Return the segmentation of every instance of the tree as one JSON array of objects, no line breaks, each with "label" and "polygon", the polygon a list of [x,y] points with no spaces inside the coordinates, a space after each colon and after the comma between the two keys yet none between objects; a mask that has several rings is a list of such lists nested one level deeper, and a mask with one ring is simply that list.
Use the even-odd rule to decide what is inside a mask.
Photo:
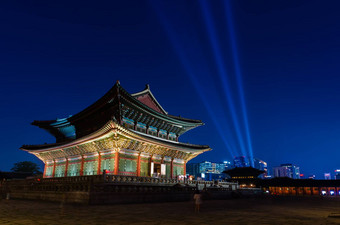
[{"label": "tree", "polygon": [[23,162],[18,162],[14,164],[14,167],[10,170],[13,172],[23,172],[37,174],[41,174],[41,172],[39,167],[36,163],[29,161],[21,161]]}]

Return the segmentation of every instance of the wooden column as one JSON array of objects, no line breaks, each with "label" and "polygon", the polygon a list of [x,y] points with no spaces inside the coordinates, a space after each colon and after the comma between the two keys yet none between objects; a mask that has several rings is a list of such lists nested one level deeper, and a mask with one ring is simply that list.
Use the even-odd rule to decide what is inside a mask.
[{"label": "wooden column", "polygon": [[173,175],[173,164],[174,158],[171,158],[170,170],[171,174],[170,178],[173,179],[174,178]]},{"label": "wooden column", "polygon": [[101,155],[99,151],[98,154],[98,162],[97,175],[100,175],[101,173]]},{"label": "wooden column", "polygon": [[53,172],[52,173],[52,177],[56,176],[55,175],[56,163],[56,162],[54,159]]},{"label": "wooden column", "polygon": [[44,167],[43,178],[47,177],[46,176],[47,164],[47,163],[48,162],[45,162]]},{"label": "wooden column", "polygon": [[84,156],[80,156],[82,157],[81,162],[80,175],[81,176],[83,176],[84,162]]},{"label": "wooden column", "polygon": [[66,158],[66,162],[64,163],[66,163],[65,168],[64,177],[67,177],[68,171],[68,167],[69,161],[68,163],[68,158]]},{"label": "wooden column", "polygon": [[183,175],[186,176],[186,161],[184,161],[183,167],[184,165],[183,170]]},{"label": "wooden column", "polygon": [[115,160],[114,171],[114,175],[118,175],[119,171],[119,151],[116,151],[115,156]]},{"label": "wooden column", "polygon": [[140,176],[141,168],[141,153],[138,154],[137,163],[137,176],[139,177]]}]

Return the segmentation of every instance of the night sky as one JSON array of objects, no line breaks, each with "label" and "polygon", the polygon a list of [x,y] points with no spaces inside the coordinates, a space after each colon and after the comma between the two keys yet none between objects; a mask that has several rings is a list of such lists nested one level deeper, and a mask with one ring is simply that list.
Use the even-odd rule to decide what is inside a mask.
[{"label": "night sky", "polygon": [[[260,0],[210,1],[149,1],[9,1],[0,3],[0,98],[1,104],[0,117],[1,131],[0,170],[9,171],[15,162],[29,160],[43,165],[36,157],[18,149],[22,144],[39,144],[55,142],[54,138],[45,131],[29,124],[34,120],[46,120],[65,117],[78,113],[101,97],[119,80],[123,88],[132,93],[143,90],[146,84],[150,84],[151,90],[164,109],[173,115],[202,120],[206,124],[179,137],[181,142],[209,145],[213,150],[196,158],[191,162],[232,160],[234,155],[243,155],[242,144],[247,151],[250,140],[254,157],[267,161],[269,168],[285,163],[292,163],[299,166],[304,175],[316,174],[319,179],[326,172],[334,174],[334,170],[339,168],[340,130],[340,26],[339,1]],[[243,115],[247,116],[250,139],[246,137],[247,133]]]}]

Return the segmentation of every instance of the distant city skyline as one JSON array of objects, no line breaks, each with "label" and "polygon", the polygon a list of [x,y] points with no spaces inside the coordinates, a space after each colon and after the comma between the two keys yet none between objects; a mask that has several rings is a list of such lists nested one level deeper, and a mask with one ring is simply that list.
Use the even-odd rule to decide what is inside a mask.
[{"label": "distant city skyline", "polygon": [[338,9],[340,2],[308,1],[253,1],[249,0],[235,1],[141,1],[95,3],[79,1],[65,2],[48,2],[10,1],[1,3],[0,14],[2,28],[0,32],[0,71],[2,79],[0,83],[0,97],[2,108],[0,115],[2,146],[0,153],[0,170],[9,171],[16,162],[29,160],[39,164],[43,169],[41,161],[18,149],[22,144],[38,144],[56,142],[51,135],[29,124],[35,120],[50,120],[76,114],[97,100],[119,80],[128,92],[134,93],[143,90],[145,85],[149,84],[156,98],[165,110],[174,115],[201,120],[205,124],[180,137],[179,141],[186,143],[208,144],[213,150],[197,157],[192,162],[228,160],[240,155],[256,157],[268,163],[269,168],[288,162],[301,167],[301,172],[307,176],[315,174],[317,179],[324,179],[324,173],[331,173],[334,179],[334,170],[339,169],[340,127],[340,78],[339,74],[340,47],[338,38],[340,34],[340,16]]}]

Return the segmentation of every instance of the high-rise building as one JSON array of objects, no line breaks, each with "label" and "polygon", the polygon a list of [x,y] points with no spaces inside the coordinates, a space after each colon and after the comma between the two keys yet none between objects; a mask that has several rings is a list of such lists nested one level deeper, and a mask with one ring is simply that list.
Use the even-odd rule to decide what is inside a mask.
[{"label": "high-rise building", "polygon": [[335,180],[340,180],[340,169],[336,169],[338,170],[335,170]]},{"label": "high-rise building", "polygon": [[245,156],[237,156],[239,157],[235,157],[234,160],[234,167],[247,167],[249,166],[249,162],[246,158]]},{"label": "high-rise building", "polygon": [[287,177],[295,179],[300,179],[300,168],[298,166],[291,164],[281,164],[281,166],[273,168],[273,173],[274,177]]},{"label": "high-rise building", "polygon": [[188,163],[186,167],[186,172],[188,175],[192,175],[196,178],[194,179],[200,178],[204,178],[205,180],[220,179],[224,179],[226,174],[222,173],[229,168],[230,168],[231,163],[228,161],[226,161],[218,163],[207,161],[203,161],[205,162],[197,163]]},{"label": "high-rise building", "polygon": [[327,180],[331,180],[331,174],[329,173],[324,173],[324,179]]},{"label": "high-rise building", "polygon": [[268,174],[267,163],[262,160],[255,158],[254,159],[254,168],[264,171],[265,171],[264,173],[259,176],[259,178],[267,178]]}]

